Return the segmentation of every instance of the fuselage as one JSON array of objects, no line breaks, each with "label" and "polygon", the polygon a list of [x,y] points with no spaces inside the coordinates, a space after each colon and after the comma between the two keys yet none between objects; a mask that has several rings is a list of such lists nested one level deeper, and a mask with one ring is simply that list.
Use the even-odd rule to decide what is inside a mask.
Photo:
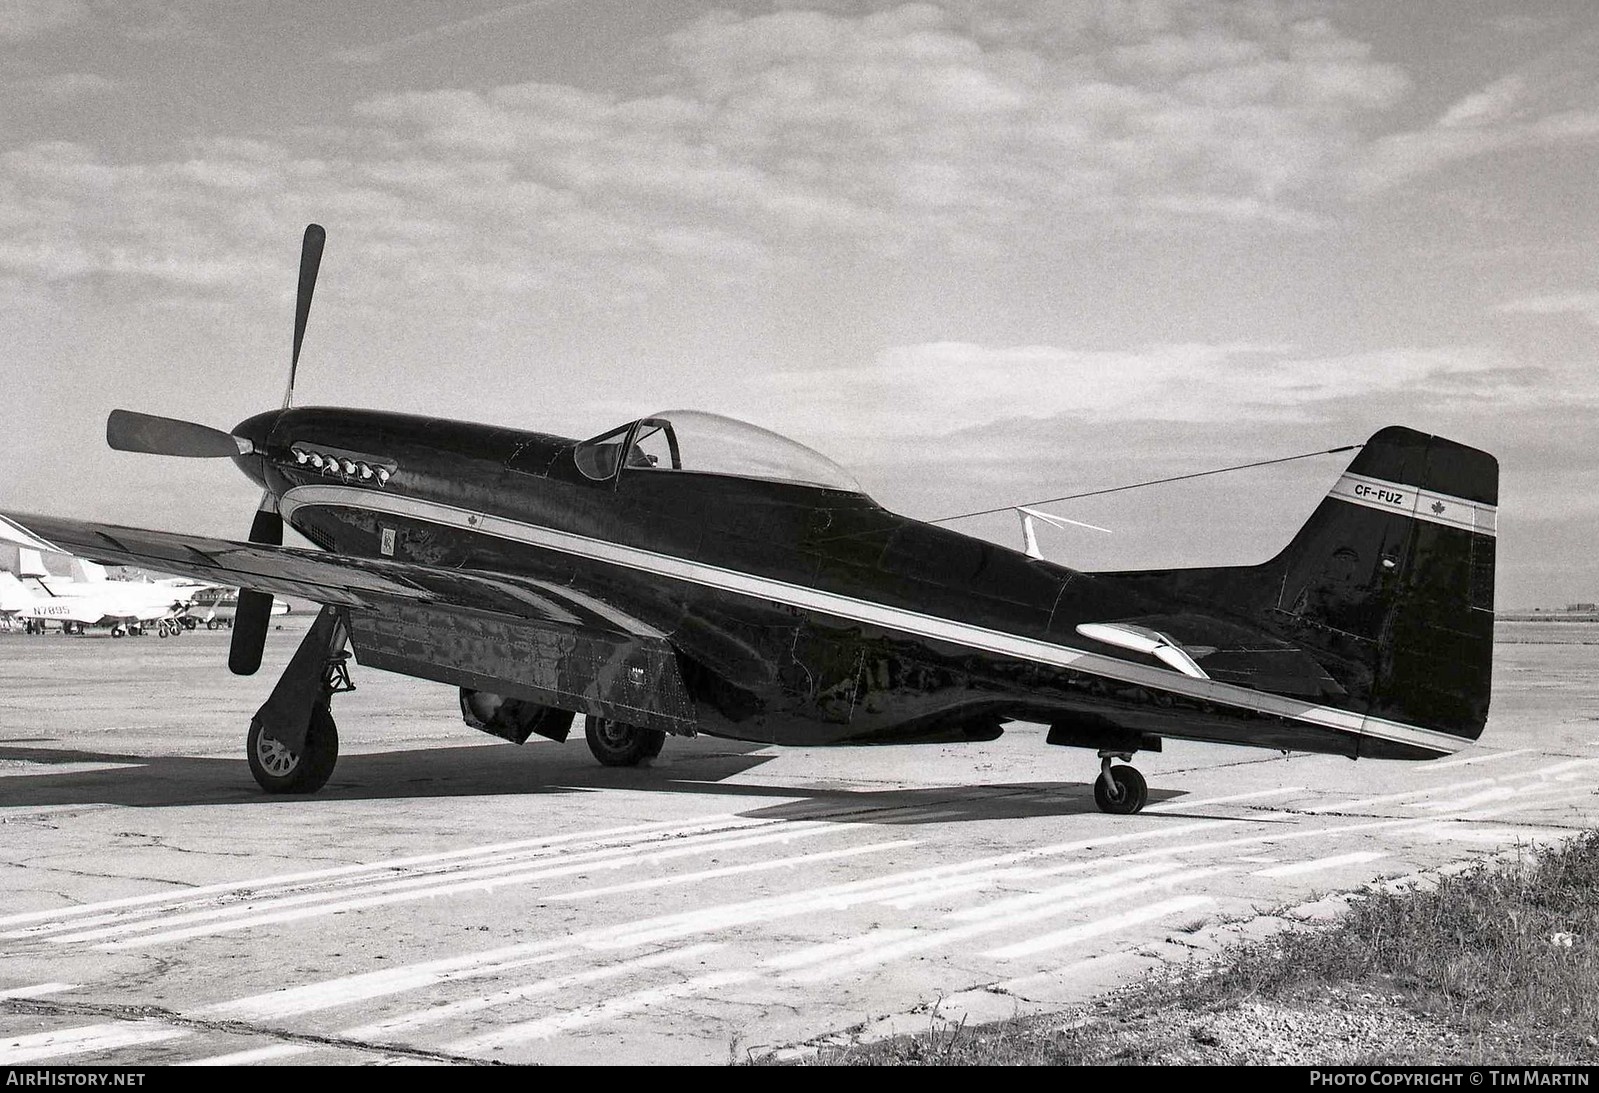
[{"label": "fuselage", "polygon": [[1138,652],[1085,641],[1078,626],[1181,610],[1114,574],[1087,574],[887,511],[859,491],[751,475],[676,469],[629,456],[597,467],[590,443],[559,436],[376,411],[300,408],[253,417],[234,431],[253,440],[257,454],[238,457],[240,467],[274,494],[288,523],[321,548],[343,554],[497,574],[584,592],[670,640],[682,657],[702,732],[764,742],[810,744],[993,736],[1004,721],[1022,719],[1072,727],[1061,742],[1153,747],[1159,734],[1346,754],[1384,754],[1343,725],[1358,725],[1363,712],[1348,694],[1289,697],[1182,675]]}]

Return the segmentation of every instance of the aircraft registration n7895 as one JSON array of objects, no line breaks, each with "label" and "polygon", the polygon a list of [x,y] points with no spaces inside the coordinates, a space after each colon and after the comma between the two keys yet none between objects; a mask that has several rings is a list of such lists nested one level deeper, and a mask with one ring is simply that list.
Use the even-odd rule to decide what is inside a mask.
[{"label": "aircraft registration n7895", "polygon": [[[234,672],[252,674],[259,664],[273,595],[295,595],[324,606],[248,731],[247,757],[266,792],[313,792],[328,780],[338,752],[330,699],[349,685],[347,646],[362,665],[456,685],[467,724],[520,744],[533,734],[564,741],[580,712],[599,761],[624,766],[659,753],[667,736],[702,733],[770,744],[851,744],[994,738],[1010,720],[1048,724],[1048,742],[1097,752],[1096,802],[1108,812],[1138,812],[1148,791],[1130,756],[1174,738],[1385,759],[1427,759],[1452,752],[1480,736],[1489,706],[1498,464],[1488,453],[1402,427],[1373,435],[1292,541],[1268,562],[1230,567],[1086,573],[884,510],[832,461],[775,433],[693,410],[651,414],[584,439],[370,410],[292,407],[293,383],[325,235],[313,224],[305,233],[288,395],[280,408],[248,418],[230,431],[119,410],[107,422],[113,449],[231,460],[265,491],[247,543],[12,512],[0,519],[0,539],[242,587],[229,658]],[[283,548],[284,520],[322,550]]]}]

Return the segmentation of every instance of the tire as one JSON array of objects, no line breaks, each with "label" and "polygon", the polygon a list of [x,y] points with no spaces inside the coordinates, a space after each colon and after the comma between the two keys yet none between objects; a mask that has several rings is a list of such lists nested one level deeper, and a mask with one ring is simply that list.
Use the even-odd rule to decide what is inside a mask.
[{"label": "tire", "polygon": [[1141,811],[1147,801],[1148,793],[1147,782],[1139,771],[1130,766],[1111,766],[1110,773],[1120,791],[1116,799],[1112,799],[1104,777],[1096,778],[1094,785],[1094,797],[1097,806],[1104,812],[1119,815],[1130,815]]},{"label": "tire", "polygon": [[590,751],[601,764],[614,767],[637,766],[643,759],[657,757],[664,746],[665,732],[628,725],[611,719],[587,715],[585,719],[585,737]]},{"label": "tire", "polygon": [[336,726],[327,704],[321,701],[313,709],[304,744],[299,754],[287,750],[275,741],[265,740],[259,721],[252,720],[247,738],[247,755],[252,775],[264,791],[270,794],[309,794],[321,789],[331,776],[337,761],[338,741]]},{"label": "tire", "polygon": [[220,624],[214,619],[209,619],[205,621],[206,630],[213,631],[218,629]]}]

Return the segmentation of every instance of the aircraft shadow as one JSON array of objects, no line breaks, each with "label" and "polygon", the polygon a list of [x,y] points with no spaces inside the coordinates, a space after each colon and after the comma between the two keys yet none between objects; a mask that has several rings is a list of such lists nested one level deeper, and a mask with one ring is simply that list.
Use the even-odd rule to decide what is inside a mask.
[{"label": "aircraft shadow", "polygon": [[[0,742],[0,764],[29,764],[33,772],[0,777],[0,807],[64,807],[101,804],[156,808],[219,804],[290,807],[299,802],[590,793],[620,789],[749,799],[747,818],[822,819],[894,825],[1012,819],[1097,812],[1090,782],[1061,781],[873,789],[825,784],[747,784],[732,780],[773,760],[759,745],[703,738],[672,742],[672,757],[647,768],[606,768],[596,763],[582,743],[430,748],[342,755],[331,782],[314,797],[267,796],[256,787],[244,758],[141,756],[105,752],[21,746],[19,741]],[[1151,789],[1151,802],[1183,796],[1179,792]],[[118,764],[89,770],[70,769],[89,764]]]}]

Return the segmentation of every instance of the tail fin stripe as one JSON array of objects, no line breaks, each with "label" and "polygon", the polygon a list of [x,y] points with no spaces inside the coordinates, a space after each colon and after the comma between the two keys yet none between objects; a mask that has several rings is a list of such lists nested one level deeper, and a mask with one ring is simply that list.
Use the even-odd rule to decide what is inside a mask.
[{"label": "tail fin stripe", "polygon": [[1497,507],[1450,495],[1363,475],[1345,473],[1327,495],[1335,499],[1428,522],[1490,536],[1496,536]]}]

